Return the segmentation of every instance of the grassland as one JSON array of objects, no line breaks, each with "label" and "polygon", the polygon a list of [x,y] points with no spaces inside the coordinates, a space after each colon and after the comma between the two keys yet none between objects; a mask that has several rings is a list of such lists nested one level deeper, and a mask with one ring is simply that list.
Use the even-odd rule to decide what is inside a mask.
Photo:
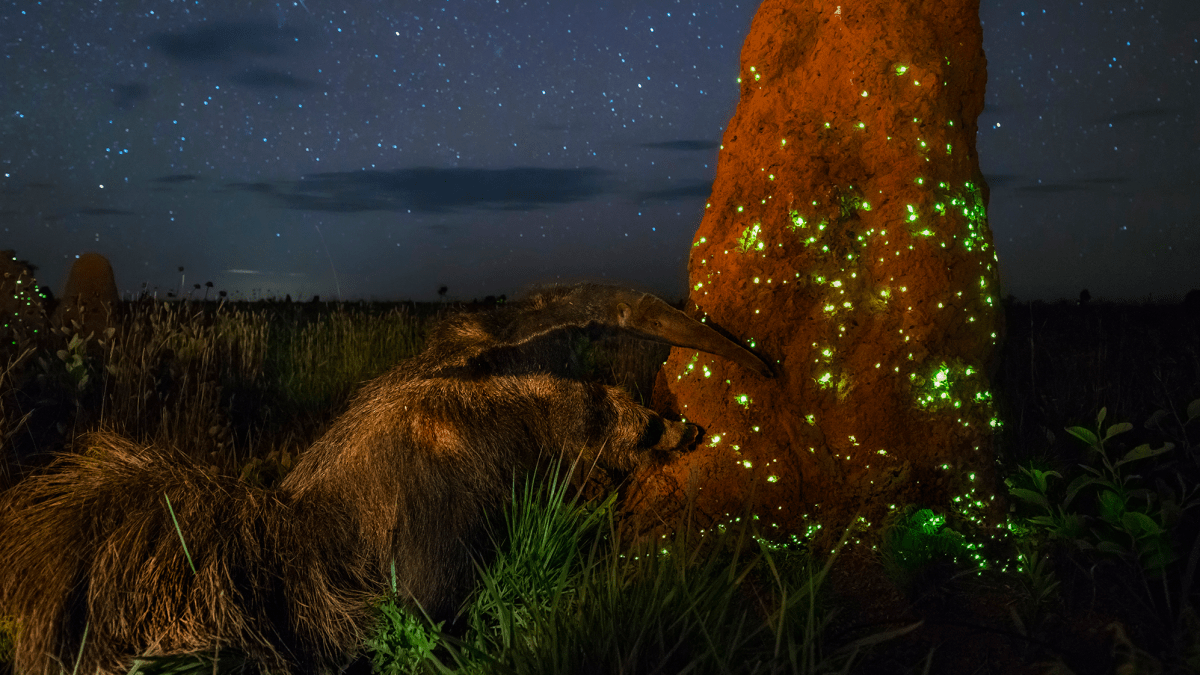
[{"label": "grassland", "polygon": [[[551,479],[514,485],[513,509],[495,524],[497,548],[457,626],[437,626],[381,597],[379,629],[358,667],[384,672],[535,673],[784,673],[860,672],[865,673],[1200,673],[1200,591],[1195,582],[1200,551],[1200,309],[1189,305],[1005,304],[1007,333],[993,381],[1004,422],[997,438],[1001,471],[1012,508],[1010,542],[983,574],[962,563],[960,539],[937,514],[912,505],[877,552],[847,549],[833,556],[773,546],[748,525],[702,541],[684,534],[655,547],[623,540],[611,500],[589,499]],[[104,334],[83,336],[70,329],[15,336],[0,351],[0,488],[10,486],[91,429],[109,428],[138,440],[169,445],[255,485],[272,486],[343,408],[358,385],[420,350],[425,332],[446,305],[146,302],[121,306]],[[663,350],[629,341],[595,345],[593,375],[647,397]],[[214,671],[203,658],[146,664],[149,669]],[[13,625],[0,619],[0,662]],[[236,657],[224,656],[220,669],[237,669]]]}]

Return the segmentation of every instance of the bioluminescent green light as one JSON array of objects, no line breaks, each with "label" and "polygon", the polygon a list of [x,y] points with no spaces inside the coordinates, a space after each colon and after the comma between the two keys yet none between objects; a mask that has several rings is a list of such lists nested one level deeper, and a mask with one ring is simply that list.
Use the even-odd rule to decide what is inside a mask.
[{"label": "bioluminescent green light", "polygon": [[900,64],[902,65],[897,65],[895,71],[897,75],[903,75],[908,71],[909,67],[906,65]]},{"label": "bioluminescent green light", "polygon": [[739,404],[748,407],[752,400],[747,394],[740,394],[735,397],[735,401]]},{"label": "bioluminescent green light", "polygon": [[858,128],[861,129],[865,129],[865,123],[860,121],[857,125]]},{"label": "bioluminescent green light", "polygon": [[864,89],[861,93],[861,96],[865,98],[866,97],[868,97],[869,93],[865,90]]},{"label": "bioluminescent green light", "polygon": [[765,244],[758,239],[761,229],[761,224],[757,222],[744,230],[738,241],[738,249],[741,253],[745,253],[751,250],[763,250]]},{"label": "bioluminescent green light", "polygon": [[779,478],[775,475],[771,475],[767,477],[767,481],[773,483],[778,482]]},{"label": "bioluminescent green light", "polygon": [[752,466],[752,462],[749,460],[744,460],[743,459],[742,464],[746,469],[751,469],[753,465]]}]

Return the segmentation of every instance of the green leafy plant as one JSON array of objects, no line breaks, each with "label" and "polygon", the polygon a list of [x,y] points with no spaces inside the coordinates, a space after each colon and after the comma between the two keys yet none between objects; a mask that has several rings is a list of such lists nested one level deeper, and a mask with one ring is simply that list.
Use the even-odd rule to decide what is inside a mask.
[{"label": "green leafy plant", "polygon": [[395,566],[393,561],[391,573],[392,594],[377,605],[381,618],[375,634],[363,642],[370,652],[373,672],[385,675],[407,675],[421,672],[427,667],[435,667],[434,651],[441,643],[443,622],[432,624],[426,616],[419,616],[402,604],[398,597]]}]

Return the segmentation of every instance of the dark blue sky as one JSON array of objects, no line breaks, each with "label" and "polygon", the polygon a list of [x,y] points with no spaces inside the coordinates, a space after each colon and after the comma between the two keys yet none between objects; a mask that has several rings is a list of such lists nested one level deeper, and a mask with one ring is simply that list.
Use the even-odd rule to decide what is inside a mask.
[{"label": "dark blue sky", "polygon": [[[717,144],[737,102],[738,55],[757,2],[428,0],[400,3],[357,0],[287,2],[19,0],[0,4],[0,244],[40,267],[40,281],[59,289],[74,254],[93,249],[113,260],[120,290],[176,289],[209,280],[235,297],[433,298],[442,284],[458,299],[514,292],[531,283],[608,278],[677,298],[685,294],[686,259],[715,168]],[[1200,4],[1189,0],[1038,3],[985,0],[982,13],[989,66],[987,110],[980,120],[979,151],[992,188],[991,217],[1007,292],[1024,299],[1071,297],[1087,286],[1094,297],[1135,299],[1179,295],[1200,283],[1200,20]]]}]

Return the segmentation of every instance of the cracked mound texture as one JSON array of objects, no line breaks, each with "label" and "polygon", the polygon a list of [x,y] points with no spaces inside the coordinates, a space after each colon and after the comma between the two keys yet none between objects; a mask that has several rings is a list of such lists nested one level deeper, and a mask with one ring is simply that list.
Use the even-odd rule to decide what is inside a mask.
[{"label": "cracked mound texture", "polygon": [[690,254],[688,311],[729,331],[774,363],[779,377],[767,381],[710,355],[674,348],[655,385],[655,406],[703,426],[708,435],[701,448],[663,469],[642,474],[625,501],[646,529],[676,521],[692,500],[694,525],[707,528],[752,512],[765,535],[836,538],[859,515],[873,533],[887,516],[913,503],[992,527],[1001,505],[994,496],[993,410],[987,377],[1002,321],[996,261],[985,213],[987,194],[975,151],[976,120],[983,107],[986,70],[977,0],[868,0],[840,5],[822,0],[765,0],[754,19],[741,54],[739,104],[723,139],[713,190]]}]

